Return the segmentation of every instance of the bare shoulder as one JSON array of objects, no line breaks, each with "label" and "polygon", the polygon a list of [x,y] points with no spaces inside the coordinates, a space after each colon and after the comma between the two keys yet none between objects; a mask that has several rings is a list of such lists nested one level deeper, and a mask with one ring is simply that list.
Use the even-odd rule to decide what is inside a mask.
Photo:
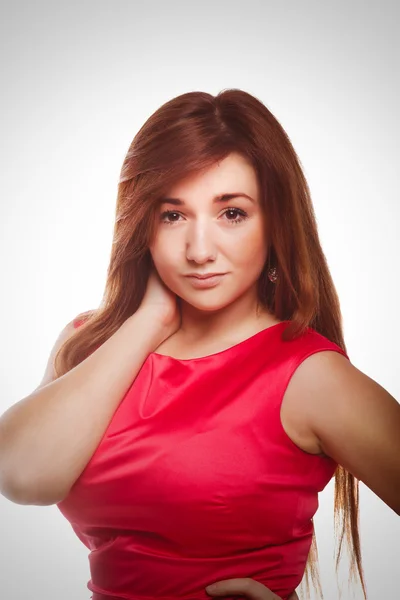
[{"label": "bare shoulder", "polygon": [[301,362],[292,375],[289,385],[299,387],[298,392],[305,391],[304,385],[309,392],[310,386],[314,388],[334,381],[338,385],[350,377],[357,377],[358,374],[363,375],[345,356],[334,350],[317,350]]},{"label": "bare shoulder", "polygon": [[285,391],[281,406],[281,422],[286,432],[295,444],[307,453],[326,456],[314,427],[314,410],[323,406],[320,400],[322,394],[326,393],[326,388],[331,386],[333,379],[337,385],[339,376],[344,382],[345,374],[354,368],[348,359],[336,351],[328,350],[315,352],[301,362],[294,372]]},{"label": "bare shoulder", "polygon": [[87,311],[78,315],[66,324],[59,333],[50,352],[44,374],[41,381],[34,391],[36,391],[55,380],[56,375],[54,368],[54,361],[58,352],[63,345],[76,331],[76,322],[82,320],[94,311]]},{"label": "bare shoulder", "polygon": [[357,368],[345,357],[337,352],[329,350],[314,353],[302,362],[295,371],[289,384],[284,400],[291,422],[298,423],[311,435],[316,439],[323,454],[330,457],[370,488],[381,499],[398,514],[400,513],[400,403],[384,387]]}]

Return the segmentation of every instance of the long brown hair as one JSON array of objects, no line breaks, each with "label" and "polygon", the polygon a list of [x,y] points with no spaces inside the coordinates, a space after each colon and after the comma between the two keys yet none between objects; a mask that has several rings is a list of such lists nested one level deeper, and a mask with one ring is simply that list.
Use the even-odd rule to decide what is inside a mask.
[{"label": "long brown hair", "polygon": [[[75,367],[113,334],[139,307],[143,298],[151,265],[149,247],[154,233],[155,213],[158,201],[168,188],[185,176],[210,167],[233,152],[238,152],[252,163],[259,181],[261,202],[268,226],[269,253],[267,261],[259,281],[259,299],[278,319],[292,321],[284,333],[284,340],[304,334],[307,327],[311,327],[346,351],[339,300],[320,242],[309,188],[298,157],[286,133],[278,121],[260,100],[240,89],[227,89],[214,96],[204,92],[189,92],[168,101],[152,114],[134,137],[123,163],[118,188],[113,240],[104,293],[100,308],[82,314],[85,322],[65,343],[56,356],[55,366],[58,377]],[[350,577],[354,577],[356,563],[365,599],[366,591],[363,575],[358,527],[359,495],[359,481],[339,464],[335,473],[334,519],[335,538],[341,516],[342,526],[336,562],[337,571],[344,537],[351,548]],[[314,532],[305,572],[306,585],[309,592],[309,575],[322,598],[316,540]],[[273,283],[267,278],[267,270],[274,265],[280,273],[277,282]]]}]

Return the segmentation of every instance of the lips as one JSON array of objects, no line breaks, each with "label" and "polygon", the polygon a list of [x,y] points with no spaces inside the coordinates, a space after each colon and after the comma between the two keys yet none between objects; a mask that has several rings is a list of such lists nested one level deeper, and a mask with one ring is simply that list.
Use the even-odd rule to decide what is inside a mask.
[{"label": "lips", "polygon": [[204,275],[192,274],[186,276],[189,277],[194,277],[197,279],[207,279],[212,277],[221,276],[225,274],[223,273],[212,273]]},{"label": "lips", "polygon": [[200,277],[196,275],[197,276],[187,276],[188,279],[193,287],[197,289],[205,289],[217,286],[222,280],[226,274],[217,274],[213,275],[209,275]]}]

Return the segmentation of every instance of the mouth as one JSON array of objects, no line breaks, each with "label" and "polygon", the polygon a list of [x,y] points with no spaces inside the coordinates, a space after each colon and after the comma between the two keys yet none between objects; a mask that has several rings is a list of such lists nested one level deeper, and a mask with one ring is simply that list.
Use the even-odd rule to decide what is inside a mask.
[{"label": "mouth", "polygon": [[214,277],[225,275],[225,273],[210,273],[208,274],[201,275],[199,274],[190,274],[185,277],[200,279],[208,279]]},{"label": "mouth", "polygon": [[204,289],[216,286],[222,281],[226,273],[222,273],[218,274],[210,274],[206,276],[202,276],[200,277],[196,275],[189,275],[185,277],[190,281],[191,285],[197,289]]}]

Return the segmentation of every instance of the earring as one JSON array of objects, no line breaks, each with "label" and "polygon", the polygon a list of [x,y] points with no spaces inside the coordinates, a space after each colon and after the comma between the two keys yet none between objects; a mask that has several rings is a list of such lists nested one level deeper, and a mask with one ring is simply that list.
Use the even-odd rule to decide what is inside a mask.
[{"label": "earring", "polygon": [[277,275],[277,271],[276,267],[273,267],[268,270],[268,277],[270,281],[274,283],[276,282],[278,277]]}]

